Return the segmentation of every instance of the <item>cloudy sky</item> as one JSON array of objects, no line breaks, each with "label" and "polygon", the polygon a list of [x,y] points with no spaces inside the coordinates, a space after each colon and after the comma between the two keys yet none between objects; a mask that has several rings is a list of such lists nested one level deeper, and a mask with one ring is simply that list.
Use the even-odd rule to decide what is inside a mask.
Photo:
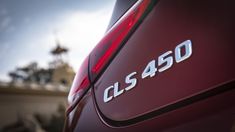
[{"label": "cloudy sky", "polygon": [[76,72],[77,70],[83,60],[101,38],[103,36],[111,16],[113,7],[115,3],[115,0],[73,0],[22,0],[18,1],[12,0],[1,0],[0,3],[0,81],[9,81],[8,72],[13,70],[17,67],[24,66],[33,61],[38,62],[40,67],[47,67],[49,62],[53,59],[49,52],[56,46],[55,37],[59,40],[61,44],[70,50],[68,54],[69,61]]}]

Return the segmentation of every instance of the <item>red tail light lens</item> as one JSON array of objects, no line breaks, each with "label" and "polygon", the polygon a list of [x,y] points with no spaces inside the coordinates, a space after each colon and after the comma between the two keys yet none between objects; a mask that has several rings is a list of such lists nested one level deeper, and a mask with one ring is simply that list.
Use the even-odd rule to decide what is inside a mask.
[{"label": "red tail light lens", "polygon": [[88,76],[88,58],[90,57],[87,57],[83,62],[73,81],[73,83],[68,96],[68,100],[70,105],[71,105],[71,106],[70,110],[71,109],[75,103],[76,102],[82,97],[85,92],[89,87],[90,86],[90,82]]},{"label": "red tail light lens", "polygon": [[91,54],[90,61],[91,67],[90,72],[91,70],[91,80],[94,81],[97,75],[102,71],[109,61],[117,52],[120,47],[121,49],[122,44],[124,44],[127,38],[138,24],[142,21],[142,17],[150,3],[151,3],[151,0],[140,0],[117,22],[107,33],[94,49]]}]

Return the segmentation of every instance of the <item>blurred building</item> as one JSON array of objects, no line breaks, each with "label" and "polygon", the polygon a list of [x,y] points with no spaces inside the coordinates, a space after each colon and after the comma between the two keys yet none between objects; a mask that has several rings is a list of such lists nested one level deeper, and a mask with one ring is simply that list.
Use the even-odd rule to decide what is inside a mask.
[{"label": "blurred building", "polygon": [[57,84],[61,84],[65,86],[70,86],[72,84],[73,78],[75,74],[75,73],[71,66],[64,60],[63,55],[64,53],[65,55],[68,51],[68,49],[64,47],[60,46],[60,45],[58,42],[56,48],[51,51],[51,53],[54,57],[54,63],[51,64],[53,68],[52,79],[52,83]]},{"label": "blurred building", "polygon": [[52,78],[52,82],[56,84],[61,84],[65,86],[69,86],[71,85],[75,74],[73,70],[69,65],[65,63],[65,64],[62,65],[57,67],[53,70]]},{"label": "blurred building", "polygon": [[73,69],[69,64],[65,57],[69,50],[58,43],[56,47],[52,49],[50,53],[52,54],[54,58],[47,68],[42,68],[38,66],[37,62],[32,62],[25,66],[19,67],[9,73],[9,75],[12,79],[10,83],[0,82],[0,119],[2,119],[0,122],[0,131],[6,132],[17,131],[20,129],[21,131],[40,132],[58,132],[62,131],[64,122],[65,109],[67,106],[67,98],[68,92],[73,80],[75,73]]},{"label": "blurred building", "polygon": [[68,48],[62,47],[58,42],[56,47],[52,49],[50,53],[52,54],[54,58],[52,62],[50,62],[48,68],[40,68],[37,63],[38,62],[32,62],[25,66],[16,68],[15,70],[9,73],[9,75],[12,79],[10,85],[12,85],[24,88],[36,89],[38,88],[47,90],[51,90],[68,91],[72,83],[75,73],[73,69],[69,64],[65,57],[63,56],[67,55],[68,51],[70,50],[66,49]]}]

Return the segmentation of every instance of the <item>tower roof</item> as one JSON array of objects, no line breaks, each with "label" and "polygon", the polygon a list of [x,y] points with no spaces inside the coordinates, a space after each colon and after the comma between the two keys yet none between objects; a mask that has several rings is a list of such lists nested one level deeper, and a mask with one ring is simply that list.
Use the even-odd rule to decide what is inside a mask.
[{"label": "tower roof", "polygon": [[59,45],[58,43],[57,45],[52,51],[51,49],[51,54],[56,55],[58,55],[68,52],[68,49]]}]

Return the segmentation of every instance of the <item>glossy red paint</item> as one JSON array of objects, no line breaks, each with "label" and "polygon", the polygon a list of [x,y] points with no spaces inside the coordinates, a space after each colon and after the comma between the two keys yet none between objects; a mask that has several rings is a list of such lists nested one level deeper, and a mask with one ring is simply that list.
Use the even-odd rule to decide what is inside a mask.
[{"label": "glossy red paint", "polygon": [[[235,32],[235,17],[234,1],[206,1],[204,2],[198,1],[178,0],[172,1],[165,0],[157,2],[157,4],[141,25],[130,38],[122,49],[114,59],[94,85],[95,95],[99,111],[106,118],[110,120],[119,122],[121,121],[125,122],[145,115],[154,111],[161,111],[180,102],[212,90],[217,86],[235,79],[235,64],[234,59],[235,39],[233,36]],[[193,42],[193,52],[191,57],[185,61],[180,63],[174,63],[170,69],[161,73],[158,72],[154,77],[150,78],[141,79],[141,74],[148,63],[167,51],[172,50],[180,43],[189,39]],[[126,88],[125,77],[129,74],[136,71],[137,73],[136,77],[138,81],[137,86],[131,90],[119,96],[107,103],[103,102],[104,90],[116,82],[120,83],[120,90]]]},{"label": "glossy red paint", "polygon": [[[105,62],[111,58],[102,57],[105,51],[109,50],[110,43],[100,48],[96,48],[91,54],[89,63],[90,65],[90,76],[92,81],[91,88],[80,101],[73,108],[68,114],[66,131],[95,131],[112,132],[121,131],[125,132],[134,131],[168,131],[175,132],[188,131],[192,132],[205,131],[221,132],[222,131],[235,131],[235,119],[234,115],[235,107],[235,71],[235,62],[233,61],[235,56],[235,40],[234,36],[235,32],[235,14],[234,1],[230,0],[221,1],[217,0],[200,1],[176,0],[172,1],[168,0],[159,1],[141,24],[125,42],[125,44],[115,56],[110,63]],[[192,40],[192,56],[185,61],[178,63],[174,63],[171,68],[163,72],[157,72],[155,76],[150,78],[141,79],[141,75],[147,64],[153,59],[157,60],[160,55],[170,50],[173,51],[176,46],[186,40]],[[120,82],[120,89],[126,88],[125,77],[132,72],[137,72],[136,78],[138,79],[136,87],[107,103],[103,101],[104,90],[108,87],[116,82]],[[95,70],[99,72],[100,67],[102,70],[102,74],[95,74]],[[101,58],[105,58],[100,64],[96,63]],[[91,68],[97,66],[93,72]]]},{"label": "glossy red paint", "polygon": [[[165,113],[161,115],[129,126],[123,127],[110,127],[103,123],[100,118],[97,114],[95,106],[93,100],[92,93],[93,92],[89,91],[86,97],[82,99],[78,106],[74,111],[75,114],[70,116],[76,117],[72,124],[75,132],[97,131],[108,132],[141,132],[145,131],[152,132],[160,131],[169,132],[180,132],[184,131],[197,132],[227,132],[234,131],[235,123],[234,115],[235,107],[235,102],[233,101],[235,97],[235,90],[231,90],[231,91],[218,95],[212,97],[189,105],[176,110]],[[235,87],[234,83],[228,87]]]}]

